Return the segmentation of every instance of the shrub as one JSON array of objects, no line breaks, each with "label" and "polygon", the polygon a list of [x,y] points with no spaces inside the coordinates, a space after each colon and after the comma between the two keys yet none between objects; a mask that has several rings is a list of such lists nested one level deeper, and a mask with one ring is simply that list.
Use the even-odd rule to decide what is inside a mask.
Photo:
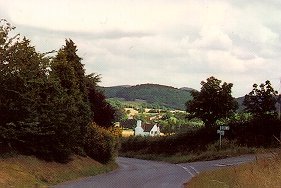
[{"label": "shrub", "polygon": [[229,123],[230,129],[226,136],[229,139],[237,139],[238,144],[250,147],[270,147],[274,146],[274,147],[278,146],[278,143],[274,137],[279,137],[281,124],[280,120],[274,119],[253,119],[253,120],[245,122]]},{"label": "shrub", "polygon": [[204,151],[208,144],[218,139],[218,137],[215,130],[211,130],[203,128],[197,128],[199,129],[189,130],[188,132],[176,134],[175,135],[159,137],[140,136],[132,137],[122,138],[121,143],[121,152],[144,152],[148,154],[174,154],[180,152],[195,152]]},{"label": "shrub", "polygon": [[112,160],[117,156],[119,147],[119,139],[118,137],[115,129],[107,130],[98,126],[99,125],[93,124],[86,127],[85,139],[85,143],[84,148],[87,155],[93,159],[98,161],[102,163],[106,163]]}]

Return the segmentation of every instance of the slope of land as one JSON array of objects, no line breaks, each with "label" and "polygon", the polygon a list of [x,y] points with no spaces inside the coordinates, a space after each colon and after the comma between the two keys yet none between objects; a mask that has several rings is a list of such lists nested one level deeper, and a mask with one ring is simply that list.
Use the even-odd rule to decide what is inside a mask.
[{"label": "slope of land", "polygon": [[139,84],[141,85],[129,86],[120,86],[106,87],[102,87],[107,98],[122,98],[127,101],[143,100],[150,104],[157,104],[160,106],[166,106],[164,107],[180,110],[185,110],[185,102],[192,99],[190,92],[191,88],[182,88],[180,89],[169,86],[160,85],[156,84]]},{"label": "slope of land", "polygon": [[66,164],[57,163],[53,162],[47,162],[43,161],[31,156],[20,156],[22,155],[8,158],[0,158],[0,188],[13,187],[45,187],[67,181],[87,176],[90,176],[110,171],[117,168],[118,166],[117,162],[112,162],[104,165],[88,157],[84,157],[74,156],[72,161]]}]

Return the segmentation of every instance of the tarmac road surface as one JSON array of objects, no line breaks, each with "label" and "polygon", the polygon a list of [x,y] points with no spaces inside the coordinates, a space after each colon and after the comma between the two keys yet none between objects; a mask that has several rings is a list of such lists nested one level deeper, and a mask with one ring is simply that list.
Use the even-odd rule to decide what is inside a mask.
[{"label": "tarmac road surface", "polygon": [[192,177],[199,173],[203,171],[232,166],[241,164],[255,160],[256,156],[254,155],[246,155],[244,156],[236,157],[218,160],[198,162],[176,164],[172,164],[168,163],[128,158],[118,157],[117,161],[120,166],[118,170],[108,173],[85,178],[68,182],[55,186],[55,188],[178,188],[183,187],[184,183],[189,181]]}]

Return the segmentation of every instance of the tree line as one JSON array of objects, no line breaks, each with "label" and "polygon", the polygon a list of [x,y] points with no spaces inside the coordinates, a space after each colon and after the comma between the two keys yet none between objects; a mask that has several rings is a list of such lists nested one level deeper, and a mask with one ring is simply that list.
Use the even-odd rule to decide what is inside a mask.
[{"label": "tree line", "polygon": [[281,126],[280,115],[280,110],[279,114],[276,107],[280,107],[280,96],[277,91],[273,88],[269,80],[267,80],[259,85],[255,83],[251,92],[245,95],[244,100],[242,104],[245,108],[241,113],[237,113],[236,111],[238,107],[237,101],[235,101],[231,94],[232,83],[222,83],[222,81],[212,76],[205,81],[200,82],[202,86],[200,91],[191,91],[191,95],[193,96],[193,100],[187,101],[186,104],[187,109],[185,110],[189,113],[188,117],[191,118],[195,117],[199,118],[204,122],[205,126],[204,128],[210,131],[215,132],[220,125],[225,125],[230,126],[230,131],[226,131],[225,138],[235,140],[242,145],[259,147],[260,146],[268,147],[271,146],[277,146],[280,135]]},{"label": "tree line", "polygon": [[[231,93],[232,83],[228,83],[224,82],[222,85],[222,81],[212,76],[206,80],[201,82],[202,87],[200,91],[193,90],[191,93],[193,99],[186,102],[186,110],[189,114],[189,118],[197,117],[201,119],[205,124],[206,128],[216,126],[219,119],[220,120],[231,117],[235,114],[238,107],[238,102],[234,100]],[[247,94],[246,94],[242,105],[245,106],[244,112],[249,113],[253,118],[258,119],[273,119],[277,118],[276,104],[279,103],[280,106],[280,96],[278,96],[278,92],[274,90],[269,80],[259,85],[255,83],[252,90]]]},{"label": "tree line", "polygon": [[[11,37],[10,38],[9,33],[16,28],[2,18],[0,21],[0,92],[0,154],[15,153],[33,155],[48,160],[53,160],[61,162],[67,162],[73,153],[81,155],[88,155],[102,162],[106,162],[111,160],[118,145],[114,135],[107,129],[112,129],[114,119],[115,109],[107,102],[103,92],[97,87],[100,80],[100,76],[95,74],[86,75],[82,60],[77,54],[77,48],[74,42],[70,39],[65,39],[65,45],[60,48],[57,52],[40,53],[36,51],[35,47],[30,45],[30,41],[26,38],[21,39],[19,34]],[[90,146],[101,149],[98,151],[89,147]],[[100,137],[107,138],[100,142]]]}]

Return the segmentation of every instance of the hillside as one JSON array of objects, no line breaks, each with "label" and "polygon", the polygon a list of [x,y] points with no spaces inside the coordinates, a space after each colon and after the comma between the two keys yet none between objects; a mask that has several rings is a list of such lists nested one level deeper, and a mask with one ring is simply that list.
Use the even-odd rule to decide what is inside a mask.
[{"label": "hillside", "polygon": [[180,89],[169,86],[160,85],[156,84],[139,84],[141,85],[129,86],[120,86],[106,87],[102,87],[102,90],[104,90],[105,96],[108,98],[122,98],[127,101],[144,100],[148,103],[153,104],[157,104],[169,108],[181,110],[185,110],[185,102],[191,99],[193,99],[192,98],[189,91],[193,89],[189,88],[182,88]]}]

